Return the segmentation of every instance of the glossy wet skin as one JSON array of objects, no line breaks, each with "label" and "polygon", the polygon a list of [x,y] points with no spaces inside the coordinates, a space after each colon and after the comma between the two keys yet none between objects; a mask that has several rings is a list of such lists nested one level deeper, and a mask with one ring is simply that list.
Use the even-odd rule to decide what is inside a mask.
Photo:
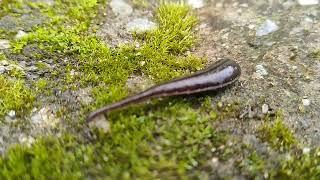
[{"label": "glossy wet skin", "polygon": [[156,97],[164,97],[178,95],[191,94],[208,91],[215,91],[219,90],[232,84],[240,77],[241,73],[241,69],[239,65],[234,61],[229,59],[225,59],[217,62],[205,69],[185,77],[176,79],[159,85],[146,90],[140,93],[122,100],[113,104],[104,107],[92,113],[88,116],[87,121],[88,122],[92,121],[98,116],[116,109],[122,108],[130,104],[137,103],[144,100]]}]

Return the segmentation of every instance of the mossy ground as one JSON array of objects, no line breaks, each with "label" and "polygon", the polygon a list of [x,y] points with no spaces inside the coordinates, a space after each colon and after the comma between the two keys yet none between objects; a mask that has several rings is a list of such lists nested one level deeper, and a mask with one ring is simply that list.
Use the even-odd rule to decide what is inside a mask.
[{"label": "mossy ground", "polygon": [[[245,147],[245,151],[226,145],[232,135],[216,131],[213,122],[235,117],[237,109],[232,106],[213,105],[211,96],[166,98],[162,100],[154,100],[148,104],[134,106],[122,111],[113,112],[107,117],[111,124],[110,132],[106,134],[98,129],[89,129],[84,122],[84,118],[90,110],[118,100],[129,94],[126,84],[127,79],[132,74],[149,76],[154,82],[160,82],[201,69],[206,60],[190,55],[186,52],[197,44],[197,36],[194,29],[197,24],[197,19],[189,8],[181,4],[166,3],[161,5],[155,13],[155,19],[159,26],[155,31],[139,34],[134,34],[135,40],[140,46],[129,44],[112,49],[94,35],[95,25],[91,24],[91,20],[99,15],[99,10],[106,5],[105,1],[89,0],[57,0],[52,7],[45,4],[25,1],[1,1],[0,16],[10,13],[20,16],[16,9],[24,10],[26,5],[34,11],[38,11],[49,18],[44,25],[36,27],[27,36],[13,42],[11,52],[0,56],[3,60],[8,54],[23,54],[23,49],[30,45],[35,45],[42,51],[31,56],[34,61],[43,60],[35,64],[39,69],[45,71],[50,75],[34,80],[19,76],[14,80],[9,80],[10,75],[0,76],[1,107],[0,117],[4,117],[9,110],[15,110],[23,116],[31,109],[35,100],[41,101],[41,96],[54,96],[53,88],[62,91],[75,90],[91,87],[94,100],[90,105],[81,104],[77,112],[66,102],[66,108],[61,110],[59,116],[68,126],[54,134],[37,138],[30,146],[22,144],[13,145],[0,159],[0,177],[4,179],[15,179],[21,177],[28,179],[57,178],[69,179],[100,178],[122,179],[143,178],[204,178],[212,176],[208,166],[213,155],[223,161],[227,161],[243,153],[244,161],[238,168],[248,177],[264,177],[268,171],[268,178],[284,177],[293,178],[298,176],[316,178],[319,174],[319,150],[315,149],[306,155],[292,148],[297,143],[291,131],[283,123],[281,117],[270,118],[261,129],[261,140],[269,144],[280,154],[275,166],[268,166],[271,160],[255,151],[253,147]],[[56,64],[54,68],[45,65],[47,58],[53,59]],[[288,159],[280,158],[286,153],[293,155]],[[57,96],[53,103],[63,103]],[[137,4],[144,4],[145,1],[133,1]],[[62,62],[63,57],[68,61]],[[71,75],[71,71],[78,72]]]}]

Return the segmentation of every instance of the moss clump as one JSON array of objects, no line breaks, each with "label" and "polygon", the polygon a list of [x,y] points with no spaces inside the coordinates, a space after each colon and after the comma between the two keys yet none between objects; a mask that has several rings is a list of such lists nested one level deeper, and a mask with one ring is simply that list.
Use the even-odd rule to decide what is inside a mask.
[{"label": "moss clump", "polygon": [[74,137],[66,135],[63,137],[58,139],[53,137],[47,137],[44,139],[40,139],[30,147],[26,147],[25,145],[17,145],[9,149],[6,157],[2,157],[0,160],[0,175],[1,179],[16,179],[22,177],[26,179],[45,179],[49,177],[53,179],[76,179],[83,178],[83,170],[85,167],[90,168],[87,164],[89,164],[91,156],[94,156],[89,146],[82,146],[78,144]]},{"label": "moss clump", "polygon": [[159,26],[160,27],[156,30],[147,34],[146,39],[146,43],[147,47],[155,49],[163,53],[179,54],[184,52],[190,48],[195,45],[196,39],[193,29],[198,22],[196,17],[190,14],[190,10],[189,7],[173,3],[169,3],[159,7],[156,15]]},{"label": "moss clump", "polygon": [[320,178],[320,148],[315,148],[317,149],[313,149],[310,153],[304,153],[296,154],[292,157],[287,160],[282,161],[281,164],[281,168],[273,175],[275,179],[313,179],[315,180]]},{"label": "moss clump", "polygon": [[316,58],[314,59],[320,60],[320,49],[319,49],[317,50],[316,50],[310,53],[309,56],[312,58]]},{"label": "moss clump", "polygon": [[31,109],[35,98],[34,94],[33,94],[29,88],[25,87],[24,83],[21,81],[13,81],[7,80],[4,76],[0,76],[0,117],[4,116],[8,111],[13,110],[19,113],[22,113],[27,111]]},{"label": "moss clump", "polygon": [[260,127],[259,132],[259,136],[262,140],[267,142],[274,148],[281,150],[287,150],[294,146],[293,145],[297,144],[297,142],[291,130],[284,124],[282,119],[280,115],[278,115],[275,120],[275,121],[271,123],[269,122],[264,122],[264,124]]},{"label": "moss clump", "polygon": [[[73,79],[81,79],[80,83],[84,86],[93,85],[95,87],[93,91],[97,101],[96,106],[112,102],[119,99],[127,94],[125,83],[128,77],[133,74],[144,74],[152,78],[157,82],[170,79],[173,77],[184,74],[188,71],[194,71],[201,68],[203,64],[202,60],[196,57],[183,55],[184,52],[196,43],[196,37],[193,29],[197,22],[195,17],[189,13],[189,8],[185,6],[170,3],[161,6],[157,12],[157,19],[159,23],[159,28],[154,31],[139,35],[135,38],[142,44],[140,48],[130,45],[125,45],[117,49],[111,49],[94,36],[87,34],[88,26],[82,23],[67,28],[62,25],[55,25],[52,27],[47,27],[39,28],[34,32],[14,43],[13,48],[15,52],[19,52],[28,44],[37,44],[45,50],[54,53],[61,54],[65,56],[72,56],[76,61],[69,63],[78,65],[73,69],[84,74],[79,74],[79,78],[76,77],[72,78],[65,76],[65,84],[70,84]],[[54,71],[56,75],[65,73]],[[140,65],[142,61],[145,65]]]},{"label": "moss clump", "polygon": [[51,178],[63,177],[67,178],[82,178],[86,177],[119,179],[146,178],[152,179],[165,177],[170,178],[187,178],[189,171],[201,167],[212,155],[208,149],[217,148],[226,142],[224,136],[214,131],[212,127],[208,116],[192,109],[186,101],[177,100],[175,103],[164,102],[167,108],[162,108],[147,115],[144,115],[139,112],[135,111],[139,115],[132,115],[132,113],[112,113],[109,120],[113,122],[110,134],[101,134],[96,131],[96,138],[90,139],[90,143],[86,143],[82,138],[66,135],[60,138],[48,137],[39,140],[29,147],[22,145],[15,146],[8,151],[4,157],[0,158],[0,174],[1,178],[12,178],[24,176],[32,178],[36,177]]},{"label": "moss clump", "polygon": [[6,56],[2,53],[0,51],[0,61],[5,60],[6,60]]},{"label": "moss clump", "polygon": [[269,171],[266,167],[267,161],[260,155],[256,152],[252,152],[245,160],[240,163],[240,167],[241,167],[245,169],[241,171],[252,178],[254,177],[258,178],[263,178],[263,176],[264,172],[268,172]]}]

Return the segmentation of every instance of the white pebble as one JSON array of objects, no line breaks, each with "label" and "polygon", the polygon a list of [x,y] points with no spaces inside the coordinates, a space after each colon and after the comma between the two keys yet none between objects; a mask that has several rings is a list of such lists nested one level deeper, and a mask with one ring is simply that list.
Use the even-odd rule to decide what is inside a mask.
[{"label": "white pebble", "polygon": [[252,30],[253,29],[255,28],[255,25],[251,24],[247,27]]},{"label": "white pebble", "polygon": [[304,106],[309,106],[311,103],[312,102],[308,99],[304,98],[303,100],[302,98],[302,102]]},{"label": "white pebble", "polygon": [[135,19],[129,22],[126,27],[128,31],[133,32],[143,32],[151,30],[156,28],[157,27],[155,23],[145,18],[139,18]]},{"label": "white pebble", "polygon": [[255,70],[256,68],[256,73],[262,76],[264,76],[268,75],[268,74],[267,70],[262,66],[264,65],[256,65]]},{"label": "white pebble", "polygon": [[104,115],[99,115],[101,116],[96,117],[94,120],[89,123],[90,128],[91,127],[94,127],[100,129],[105,133],[109,132],[110,130],[110,124],[106,119]]},{"label": "white pebble", "polygon": [[8,115],[10,118],[14,118],[16,116],[16,112],[14,110],[10,110],[8,113]]},{"label": "white pebble", "polygon": [[299,4],[304,6],[305,5],[314,5],[319,4],[319,0],[298,0],[298,2]]},{"label": "white pebble", "polygon": [[11,48],[10,47],[10,41],[9,40],[1,39],[0,40],[0,50],[5,49]]},{"label": "white pebble", "polygon": [[267,35],[278,30],[279,28],[276,23],[271,20],[267,19],[269,20],[267,20],[260,26],[256,32],[256,36],[262,36]]},{"label": "white pebble", "polygon": [[20,39],[27,35],[27,33],[21,30],[19,30],[15,37],[15,39]]},{"label": "white pebble", "polygon": [[193,8],[195,9],[200,8],[204,6],[204,4],[203,0],[188,0],[187,3],[189,5]]},{"label": "white pebble", "polygon": [[311,149],[307,147],[303,148],[303,154],[309,154]]},{"label": "white pebble", "polygon": [[263,114],[267,114],[269,109],[269,106],[267,104],[263,104],[262,107],[262,112]]},{"label": "white pebble", "polygon": [[112,10],[116,15],[121,16],[128,16],[132,14],[133,10],[131,6],[129,4],[122,0],[113,0],[110,2],[110,6]]}]

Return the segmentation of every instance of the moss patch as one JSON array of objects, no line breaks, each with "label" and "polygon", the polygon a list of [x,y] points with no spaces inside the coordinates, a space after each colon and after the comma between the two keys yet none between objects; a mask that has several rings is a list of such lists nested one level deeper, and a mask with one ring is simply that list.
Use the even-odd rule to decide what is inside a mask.
[{"label": "moss patch", "polygon": [[284,124],[282,119],[280,115],[278,115],[275,120],[275,121],[271,123],[267,121],[261,126],[259,132],[259,136],[262,140],[267,142],[274,148],[282,150],[286,150],[290,149],[293,145],[297,144],[297,142],[291,130]]},{"label": "moss patch", "polygon": [[290,158],[286,160],[281,163],[281,167],[278,172],[275,173],[274,176],[277,179],[319,179],[320,177],[320,150],[319,148],[315,148],[310,152],[293,154]]},{"label": "moss patch", "polygon": [[0,79],[0,117],[4,116],[5,114],[11,110],[13,110],[19,113],[22,113],[27,111],[31,109],[34,101],[35,100],[35,96],[34,95],[29,88],[25,87],[24,83],[21,81],[12,81],[8,80],[3,76],[1,74]]},{"label": "moss patch", "polygon": [[[147,178],[157,178],[166,177],[170,178],[187,177],[187,172],[204,164],[211,155],[211,151],[207,151],[214,147],[218,147],[225,143],[224,136],[214,131],[210,124],[210,118],[205,114],[200,113],[190,108],[187,102],[178,100],[172,103],[166,102],[166,109],[161,108],[147,115],[140,114],[136,115],[130,115],[130,113],[118,113],[111,116],[112,125],[110,134],[101,134],[97,132],[96,137],[88,142],[69,135],[59,138],[44,138],[39,140],[30,147],[25,147],[21,145],[13,147],[8,151],[7,155],[0,160],[0,164],[2,177],[8,177],[12,178],[22,176],[27,176],[31,178],[38,177],[48,177],[52,178],[59,177],[100,177],[116,179]],[[171,112],[176,116],[170,116]]]}]

